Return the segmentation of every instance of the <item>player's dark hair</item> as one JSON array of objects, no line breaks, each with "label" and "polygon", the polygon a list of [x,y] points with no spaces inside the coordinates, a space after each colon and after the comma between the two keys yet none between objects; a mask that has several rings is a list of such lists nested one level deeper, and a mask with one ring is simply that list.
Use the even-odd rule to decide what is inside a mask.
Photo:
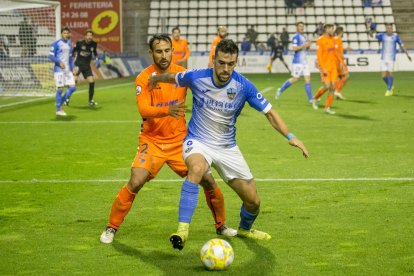
[{"label": "player's dark hair", "polygon": [[236,56],[238,56],[239,50],[237,45],[233,40],[229,39],[222,39],[217,45],[215,51],[216,58],[219,51],[223,53],[236,54]]},{"label": "player's dark hair", "polygon": [[300,24],[304,25],[306,24],[302,21],[300,21],[296,23],[296,27],[297,26]]},{"label": "player's dark hair", "polygon": [[85,31],[85,35],[88,35],[86,34],[91,33],[93,36],[94,34],[92,30],[93,29],[88,29]]},{"label": "player's dark hair", "polygon": [[329,28],[334,27],[334,25],[332,24],[325,24],[323,27],[324,32]]},{"label": "player's dark hair", "polygon": [[70,28],[67,26],[63,27],[61,30],[61,34],[65,31],[71,32]]},{"label": "player's dark hair", "polygon": [[343,27],[339,26],[335,29],[335,35],[339,35],[339,34],[344,32],[344,31]]},{"label": "player's dark hair", "polygon": [[394,23],[385,23],[385,26],[391,26],[392,28],[393,24]]},{"label": "player's dark hair", "polygon": [[181,31],[179,27],[177,26],[172,29],[172,33],[177,30],[181,33]]},{"label": "player's dark hair", "polygon": [[159,41],[163,40],[169,43],[172,48],[172,41],[169,35],[167,34],[156,34],[150,39],[149,44],[149,46],[152,51],[154,47],[153,47],[155,43],[159,43]]}]

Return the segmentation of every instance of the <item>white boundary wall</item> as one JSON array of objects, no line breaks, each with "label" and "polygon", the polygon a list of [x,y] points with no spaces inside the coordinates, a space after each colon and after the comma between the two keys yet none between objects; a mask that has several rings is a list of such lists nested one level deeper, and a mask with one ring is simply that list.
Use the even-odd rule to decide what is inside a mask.
[{"label": "white boundary wall", "polygon": [[[376,53],[362,53],[358,51],[353,51],[356,53],[350,53],[346,54],[348,67],[350,72],[380,72],[380,54]],[[270,52],[256,53],[251,52],[247,53],[240,52],[239,55],[239,61],[236,70],[241,73],[267,73],[266,67],[269,62],[270,56]],[[208,63],[208,53],[191,53],[188,64],[188,68],[191,69],[206,68]],[[398,53],[394,68],[394,71],[414,71],[414,62],[409,61],[405,54],[401,53]],[[280,60],[276,59],[273,64],[273,73],[286,73],[288,72]],[[316,54],[312,53],[308,57],[308,63],[310,66],[311,72],[316,73],[320,72],[315,67]],[[284,55],[284,60],[291,69],[292,54]],[[414,51],[410,51],[410,55],[414,60]]]}]

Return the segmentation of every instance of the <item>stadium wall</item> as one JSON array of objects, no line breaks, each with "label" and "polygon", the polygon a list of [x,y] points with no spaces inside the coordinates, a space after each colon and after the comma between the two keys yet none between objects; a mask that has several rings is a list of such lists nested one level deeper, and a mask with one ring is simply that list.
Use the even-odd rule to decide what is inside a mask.
[{"label": "stadium wall", "polygon": [[[348,68],[350,72],[373,72],[380,71],[380,56],[377,51],[351,51],[346,54]],[[259,53],[251,52],[241,52],[239,55],[238,65],[236,70],[241,73],[267,73],[266,67],[269,62],[270,56],[270,52],[263,52]],[[192,52],[188,64],[188,69],[193,69],[206,68],[208,63],[208,52]],[[414,62],[410,62],[404,53],[398,53],[394,68],[395,71],[414,71]],[[287,73],[288,71],[280,61],[277,58],[274,63],[272,72]],[[308,64],[310,64],[311,72],[319,72],[317,68],[314,66],[316,58],[315,53],[311,53],[308,57]],[[284,56],[285,62],[290,66],[292,61],[293,53]],[[414,51],[410,51],[410,55],[414,55]]]}]

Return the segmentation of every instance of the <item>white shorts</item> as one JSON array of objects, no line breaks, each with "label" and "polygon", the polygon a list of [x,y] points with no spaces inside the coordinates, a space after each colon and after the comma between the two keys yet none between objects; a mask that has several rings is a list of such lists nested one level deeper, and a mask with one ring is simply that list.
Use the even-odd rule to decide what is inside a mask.
[{"label": "white shorts", "polygon": [[73,73],[70,71],[64,71],[62,72],[56,72],[55,71],[54,76],[56,83],[56,87],[73,86],[75,85],[75,81]]},{"label": "white shorts", "polygon": [[310,76],[310,73],[308,64],[293,64],[292,67],[292,77],[300,78],[298,77],[302,76]]},{"label": "white shorts", "polygon": [[229,180],[236,179],[240,179],[249,180],[254,179],[247,164],[242,154],[237,146],[230,148],[214,148],[201,143],[198,141],[193,139],[189,139],[184,141],[183,146],[183,156],[184,160],[192,154],[197,153],[202,154],[206,160],[210,167],[208,172],[211,172],[211,165],[215,168],[221,177],[227,184]]},{"label": "white shorts", "polygon": [[394,61],[385,60],[381,60],[380,67],[381,65],[381,71],[383,72],[387,71],[389,72],[393,72],[394,70]]}]

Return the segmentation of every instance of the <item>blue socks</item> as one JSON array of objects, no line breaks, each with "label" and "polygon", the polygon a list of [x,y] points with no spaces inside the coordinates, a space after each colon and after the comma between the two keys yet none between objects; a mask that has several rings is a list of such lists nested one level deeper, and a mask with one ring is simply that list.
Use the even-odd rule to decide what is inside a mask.
[{"label": "blue socks", "polygon": [[387,85],[387,90],[391,90],[391,89],[393,85],[393,77],[391,76],[387,76],[383,78],[384,81]]},{"label": "blue socks", "polygon": [[284,91],[291,86],[291,83],[288,79],[282,86],[280,89],[280,93],[284,93],[282,92]]},{"label": "blue socks", "polygon": [[62,99],[62,100],[61,104],[69,98],[70,98],[71,95],[76,91],[76,87],[75,86],[71,86],[71,88],[70,86],[64,95]]},{"label": "blue socks", "polygon": [[239,228],[245,229],[246,230],[250,230],[258,214],[253,214],[249,212],[245,209],[244,204],[242,204],[240,212],[240,216],[241,220],[240,221]]},{"label": "blue socks", "polygon": [[179,208],[179,222],[181,222],[190,223],[194,212],[198,202],[198,197],[199,185],[190,181],[186,179],[182,184],[180,201]]},{"label": "blue socks", "polygon": [[313,98],[311,84],[309,83],[305,83],[305,90],[309,101],[312,101]]},{"label": "blue socks", "polygon": [[62,91],[64,90],[60,89],[57,89],[56,94],[56,111],[59,111],[61,109],[62,101]]}]

